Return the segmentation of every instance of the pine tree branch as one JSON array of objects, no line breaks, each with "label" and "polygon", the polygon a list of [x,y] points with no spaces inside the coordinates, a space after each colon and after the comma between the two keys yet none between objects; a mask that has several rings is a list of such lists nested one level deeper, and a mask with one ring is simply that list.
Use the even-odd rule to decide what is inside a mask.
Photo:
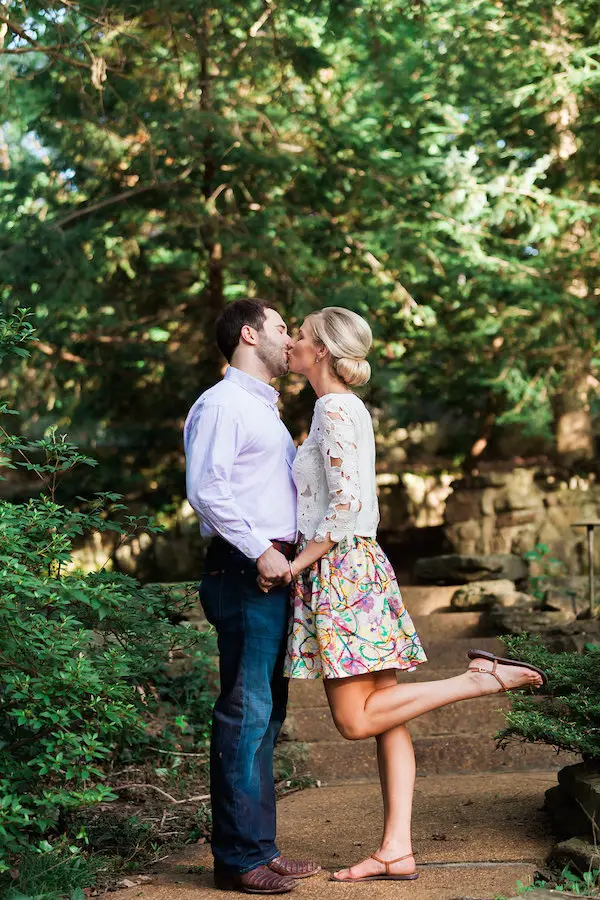
[{"label": "pine tree branch", "polygon": [[61,228],[75,220],[112,205],[124,202],[145,192],[166,190],[180,183],[191,174],[194,168],[190,166],[185,170],[177,178],[161,183],[156,183],[140,186],[103,199],[92,204],[80,208],[67,215],[61,219],[55,221],[51,224],[57,228]]},{"label": "pine tree branch", "polygon": [[28,48],[0,49],[0,55],[11,55],[16,53],[33,52],[39,52],[77,67],[91,70],[93,64],[77,60],[58,51],[63,45],[58,45],[46,47],[40,44],[34,39],[29,36],[26,31],[17,25],[5,16],[0,15],[0,22],[3,23],[15,34],[30,45]]}]

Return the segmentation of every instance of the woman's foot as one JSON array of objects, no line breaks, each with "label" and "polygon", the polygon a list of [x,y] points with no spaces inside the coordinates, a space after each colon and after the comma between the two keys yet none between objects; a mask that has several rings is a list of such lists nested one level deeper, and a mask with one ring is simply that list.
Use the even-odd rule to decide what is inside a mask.
[{"label": "woman's foot", "polygon": [[509,665],[479,657],[475,657],[467,670],[477,686],[479,694],[491,694],[530,687],[531,688],[538,688],[542,686],[543,682],[541,675],[529,668],[517,665]]},{"label": "woman's foot", "polygon": [[[334,879],[341,881],[351,881],[369,877],[386,875],[386,867],[384,863],[379,861],[372,856],[351,867],[335,872]],[[415,861],[411,852],[402,859],[388,866],[388,874],[393,876],[414,874],[416,870]],[[375,855],[381,860],[395,860],[405,855],[407,851],[399,848],[394,850],[379,848]]]}]

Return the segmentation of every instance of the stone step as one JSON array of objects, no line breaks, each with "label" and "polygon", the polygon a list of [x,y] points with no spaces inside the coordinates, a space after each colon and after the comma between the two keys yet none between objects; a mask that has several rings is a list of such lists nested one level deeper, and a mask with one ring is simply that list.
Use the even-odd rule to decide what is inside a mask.
[{"label": "stone step", "polygon": [[[455,774],[536,770],[555,770],[579,761],[577,754],[558,753],[552,748],[545,745],[530,745],[515,743],[502,750],[497,750],[493,737],[481,735],[446,735],[430,737],[415,737],[414,744],[418,775]],[[308,750],[307,769],[321,783],[332,784],[355,780],[377,780],[376,744],[374,740],[352,742],[336,740],[305,744]]]},{"label": "stone step", "polygon": [[[465,637],[467,638],[441,639],[435,639],[431,641],[424,641],[423,645],[428,658],[429,664],[427,668],[431,671],[434,665],[437,670],[454,669],[453,674],[459,674],[468,666],[469,662],[467,651],[472,648],[491,652],[497,655],[505,655],[505,647],[499,639],[494,637]],[[428,680],[435,676],[430,674]]]},{"label": "stone step", "polygon": [[[432,711],[412,721],[409,726],[412,738],[454,734],[493,734],[505,726],[505,720],[501,710],[510,708],[510,700],[504,696],[494,695],[471,700],[463,703],[454,703]],[[345,742],[335,727],[328,705],[315,708],[299,708],[292,710],[286,721],[286,732],[289,739],[312,743],[319,741],[334,741]]]},{"label": "stone step", "polygon": [[443,586],[410,585],[412,586],[399,586],[404,603],[411,616],[426,615],[450,608],[450,602],[453,595],[463,585]]},{"label": "stone step", "polygon": [[420,615],[412,616],[413,622],[420,638],[423,642],[429,642],[440,639],[465,638],[469,637],[482,636],[484,632],[480,622],[481,612],[440,612],[426,615]]}]

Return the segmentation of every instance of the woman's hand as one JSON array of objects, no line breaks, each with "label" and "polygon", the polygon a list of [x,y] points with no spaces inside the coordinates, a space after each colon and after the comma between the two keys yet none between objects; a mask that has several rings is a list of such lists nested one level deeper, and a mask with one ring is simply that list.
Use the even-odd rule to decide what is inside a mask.
[{"label": "woman's hand", "polygon": [[276,586],[281,585],[289,586],[296,576],[292,563],[288,561],[288,570],[282,574],[282,576],[278,578],[269,578],[259,574],[257,581],[260,590],[266,593]]}]

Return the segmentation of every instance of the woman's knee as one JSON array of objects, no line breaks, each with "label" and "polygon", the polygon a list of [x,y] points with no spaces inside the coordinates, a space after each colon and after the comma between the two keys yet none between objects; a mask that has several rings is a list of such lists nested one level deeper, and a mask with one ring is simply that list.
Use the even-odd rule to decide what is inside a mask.
[{"label": "woman's knee", "polygon": [[346,718],[334,717],[334,722],[339,733],[346,739],[352,741],[362,740],[371,736],[364,721],[356,715]]},{"label": "woman's knee", "polygon": [[364,739],[373,735],[366,711],[366,702],[375,689],[374,678],[372,674],[332,680],[324,684],[333,719],[337,729],[345,739],[353,741]]}]

